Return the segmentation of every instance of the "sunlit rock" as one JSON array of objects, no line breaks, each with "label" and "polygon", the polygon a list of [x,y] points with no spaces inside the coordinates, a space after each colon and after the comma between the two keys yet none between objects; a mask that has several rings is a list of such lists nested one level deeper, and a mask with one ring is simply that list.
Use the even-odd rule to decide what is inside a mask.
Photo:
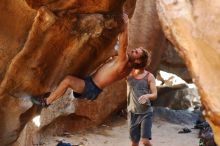
[{"label": "sunlit rock", "polygon": [[178,76],[174,74],[163,71],[158,71],[156,78],[156,85],[159,86],[171,86],[169,87],[181,84],[185,84],[185,86],[187,86],[186,83],[187,84],[183,79]]},{"label": "sunlit rock", "polygon": [[182,79],[178,76],[174,74],[163,71],[158,71],[158,73],[156,78],[156,82],[158,94],[157,100],[153,101],[153,105],[155,106],[159,106],[166,107],[177,110],[190,109],[194,110],[195,109],[200,109],[201,105],[200,100],[200,98],[198,94],[197,89],[194,84],[188,84]]},{"label": "sunlit rock", "polygon": [[193,80],[196,84],[198,88],[201,98],[202,103],[205,109],[204,114],[210,125],[212,126],[217,144],[220,145],[220,98],[219,94],[220,88],[219,81],[220,83],[220,69],[220,46],[219,42],[220,34],[220,21],[219,17],[220,13],[220,2],[217,0],[207,1],[209,0],[195,0],[191,1],[185,0],[157,0],[157,7],[160,20],[164,31],[167,37],[173,44],[177,50],[184,60],[188,68],[191,73]]}]

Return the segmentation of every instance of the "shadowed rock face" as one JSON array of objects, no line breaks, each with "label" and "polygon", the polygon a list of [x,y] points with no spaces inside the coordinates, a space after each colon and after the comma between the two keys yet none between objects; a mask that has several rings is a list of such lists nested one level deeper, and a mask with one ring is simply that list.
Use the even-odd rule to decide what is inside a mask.
[{"label": "shadowed rock face", "polygon": [[[98,4],[98,1],[84,1],[74,0],[64,5],[62,1],[27,1],[27,4],[23,1],[3,0],[0,5],[1,10],[0,25],[1,30],[0,35],[0,66],[1,70],[0,75],[0,79],[1,83],[0,87],[0,137],[1,145],[8,145],[16,140],[20,132],[28,121],[36,114],[37,109],[30,101],[30,96],[42,94],[54,88],[57,84],[65,75],[72,74],[82,77],[94,70],[102,62],[115,53],[113,49],[117,35],[121,31],[122,21],[121,15],[111,15],[114,13],[120,14],[124,0],[117,1],[113,0],[106,0]],[[80,14],[89,12],[91,14]],[[99,12],[103,12],[103,14],[96,14]]]},{"label": "shadowed rock face", "polygon": [[161,57],[160,70],[162,70],[168,72],[173,73],[177,75],[189,83],[190,82],[192,82],[192,79],[188,71],[184,61],[179,55],[170,42],[169,41],[166,49],[162,55]]},{"label": "shadowed rock face", "polygon": [[47,6],[50,10],[54,12],[67,11],[73,13],[114,13],[121,11],[122,7],[123,4],[125,0],[101,0],[103,1],[97,0],[82,0],[84,1],[76,0],[71,0],[67,1],[59,0],[26,0],[27,4],[34,9],[38,9],[42,6]]},{"label": "shadowed rock face", "polygon": [[219,94],[220,88],[219,84],[220,80],[220,52],[219,50],[220,46],[219,42],[220,34],[220,20],[218,16],[220,15],[220,2],[217,0],[212,0],[211,2],[207,0],[195,0],[191,1],[181,0],[157,0],[157,6],[160,20],[164,31],[168,39],[176,46],[177,50],[184,60],[186,64],[192,75],[194,81],[198,87],[201,98],[202,103],[205,109],[204,114],[211,125],[213,129],[215,136],[215,140],[218,145],[220,145],[220,101]]},{"label": "shadowed rock face", "polygon": [[133,15],[135,10],[137,0],[126,0],[124,4],[124,5],[123,9],[126,14],[128,15],[129,19],[132,18]]}]

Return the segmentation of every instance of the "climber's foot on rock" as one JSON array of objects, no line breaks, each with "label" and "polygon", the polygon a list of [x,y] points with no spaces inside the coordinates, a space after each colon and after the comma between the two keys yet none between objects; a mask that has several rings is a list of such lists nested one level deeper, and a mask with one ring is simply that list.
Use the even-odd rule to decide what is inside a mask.
[{"label": "climber's foot on rock", "polygon": [[48,92],[42,95],[36,96],[32,96],[31,99],[32,103],[38,106],[43,107],[47,107],[51,104],[47,104],[46,100],[47,98],[48,96],[49,98],[50,92]]}]

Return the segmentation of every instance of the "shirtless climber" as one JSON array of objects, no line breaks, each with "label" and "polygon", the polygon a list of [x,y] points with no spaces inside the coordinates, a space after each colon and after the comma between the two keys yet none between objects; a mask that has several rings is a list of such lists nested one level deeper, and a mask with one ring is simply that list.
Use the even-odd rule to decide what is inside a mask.
[{"label": "shirtless climber", "polygon": [[139,63],[141,58],[144,53],[144,49],[138,48],[134,49],[127,53],[128,37],[128,32],[127,27],[128,19],[127,15],[123,15],[124,19],[125,25],[124,31],[119,35],[119,41],[120,47],[119,45],[118,55],[113,58],[103,65],[95,72],[91,75],[86,77],[83,79],[73,76],[68,75],[62,80],[54,92],[51,93],[48,98],[45,98],[46,94],[44,97],[33,97],[32,100],[33,103],[43,107],[47,107],[49,105],[54,101],[63,95],[67,89],[68,88],[70,87],[73,91],[74,95],[74,97],[79,98],[84,98],[90,100],[94,100],[99,95],[103,88],[104,88],[112,83],[125,77],[131,72],[133,65],[137,64]]}]

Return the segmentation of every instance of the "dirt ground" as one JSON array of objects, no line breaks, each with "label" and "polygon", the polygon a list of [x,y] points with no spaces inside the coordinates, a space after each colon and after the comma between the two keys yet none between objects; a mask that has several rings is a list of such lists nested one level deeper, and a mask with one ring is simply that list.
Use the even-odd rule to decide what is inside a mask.
[{"label": "dirt ground", "polygon": [[[127,121],[125,118],[119,117],[115,117],[110,120],[104,124],[96,128],[75,133],[74,134],[66,133],[62,136],[56,136],[48,138],[47,139],[44,143],[45,146],[56,146],[59,140],[70,143],[73,145],[88,146],[129,146],[130,142],[128,136],[128,132]],[[199,140],[197,137],[199,131],[195,129],[190,129],[194,127],[192,126],[180,125],[173,124],[165,121],[160,120],[156,119],[158,120],[154,120],[153,124],[152,133],[152,141],[153,146],[198,146],[199,144]],[[178,131],[182,130],[185,126],[193,131],[190,133],[179,134]]]}]

